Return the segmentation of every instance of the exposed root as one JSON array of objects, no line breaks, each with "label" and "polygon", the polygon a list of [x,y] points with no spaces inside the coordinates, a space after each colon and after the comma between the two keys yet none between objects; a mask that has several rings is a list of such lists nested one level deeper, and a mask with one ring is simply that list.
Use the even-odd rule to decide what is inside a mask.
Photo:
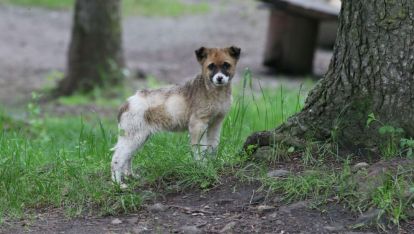
[{"label": "exposed root", "polygon": [[244,151],[248,153],[248,154],[252,154],[259,148],[265,146],[273,146],[277,144],[283,144],[289,146],[293,146],[296,148],[304,148],[305,146],[305,142],[304,140],[297,137],[295,137],[285,133],[277,133],[279,132],[272,130],[274,131],[266,131],[258,132],[254,133],[247,138],[245,142],[243,147]]}]

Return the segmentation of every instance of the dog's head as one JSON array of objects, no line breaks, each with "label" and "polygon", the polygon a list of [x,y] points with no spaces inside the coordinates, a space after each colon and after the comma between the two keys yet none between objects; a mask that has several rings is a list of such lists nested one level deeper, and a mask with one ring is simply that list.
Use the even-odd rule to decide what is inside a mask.
[{"label": "dog's head", "polygon": [[202,47],[195,51],[196,56],[198,61],[202,67],[202,74],[204,78],[209,80],[213,84],[216,86],[223,86],[228,85],[235,73],[235,69],[240,56],[241,49],[234,46],[226,48],[208,48]]}]

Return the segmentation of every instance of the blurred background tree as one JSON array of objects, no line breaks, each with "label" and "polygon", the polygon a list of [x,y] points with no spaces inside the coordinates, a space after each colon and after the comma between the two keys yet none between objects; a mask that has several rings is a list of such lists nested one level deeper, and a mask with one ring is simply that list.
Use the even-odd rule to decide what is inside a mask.
[{"label": "blurred background tree", "polygon": [[59,83],[56,92],[57,95],[70,95],[76,91],[83,92],[91,91],[95,86],[101,86],[118,84],[123,79],[124,61],[122,46],[121,2],[121,0],[107,0],[103,1],[97,0],[77,0],[75,4],[71,40],[68,55],[68,60],[66,72],[64,79]]}]

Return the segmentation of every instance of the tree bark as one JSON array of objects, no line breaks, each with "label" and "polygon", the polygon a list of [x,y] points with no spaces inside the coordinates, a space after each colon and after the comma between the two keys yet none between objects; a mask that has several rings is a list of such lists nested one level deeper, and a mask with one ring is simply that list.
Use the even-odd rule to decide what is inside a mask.
[{"label": "tree bark", "polygon": [[347,0],[342,2],[337,39],[334,49],[334,54],[328,71],[308,95],[303,110],[272,131],[255,133],[248,138],[245,143],[245,149],[252,145],[259,146],[270,145],[274,142],[285,139],[294,142],[310,139],[325,140],[333,137],[340,145],[350,148],[370,148],[380,144],[384,139],[377,129],[382,126],[378,122],[370,127],[366,125],[369,113],[373,113],[384,124],[402,128],[406,137],[414,137],[414,1],[408,0],[392,0],[388,1],[366,0]]},{"label": "tree bark", "polygon": [[121,6],[121,0],[76,0],[72,32],[72,36],[69,49],[67,70],[65,78],[59,83],[57,90],[58,95],[71,95],[74,91],[87,92],[97,86],[102,86],[108,84],[115,84],[122,80],[124,63],[122,47]]}]

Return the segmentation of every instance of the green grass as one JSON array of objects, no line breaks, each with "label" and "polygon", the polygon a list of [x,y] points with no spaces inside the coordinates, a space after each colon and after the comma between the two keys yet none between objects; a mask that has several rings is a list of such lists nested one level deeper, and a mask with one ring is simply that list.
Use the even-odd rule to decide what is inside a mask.
[{"label": "green grass", "polygon": [[3,128],[0,134],[0,217],[6,218],[19,217],[44,209],[56,208],[65,210],[68,215],[78,215],[87,213],[100,214],[126,213],[139,209],[141,202],[152,194],[144,191],[145,186],[177,187],[182,188],[192,187],[207,188],[220,181],[220,176],[232,166],[245,161],[239,153],[244,140],[251,132],[274,127],[301,108],[304,98],[304,91],[300,95],[298,90],[287,90],[282,88],[275,90],[263,90],[258,94],[251,94],[249,86],[251,77],[247,74],[244,82],[234,89],[234,104],[224,124],[217,158],[203,167],[192,160],[187,133],[161,133],[153,136],[137,154],[134,160],[134,168],[140,172],[143,178],[130,182],[130,190],[122,191],[112,184],[110,177],[110,162],[112,154],[110,149],[116,141],[117,132],[116,119],[108,119],[92,114],[86,114],[82,116],[71,116],[55,117],[43,112],[36,104],[37,95],[28,106],[26,119],[15,121],[8,117],[5,112],[0,112],[0,121]]},{"label": "green grass", "polygon": [[32,6],[45,8],[52,9],[67,9],[72,7],[74,3],[74,0],[4,0],[3,2],[5,3],[18,5],[25,6]]},{"label": "green grass", "polygon": [[[246,72],[243,80],[234,87],[232,109],[224,121],[218,155],[202,167],[192,159],[187,133],[160,133],[153,136],[136,155],[134,161],[134,170],[138,171],[143,178],[129,181],[130,189],[123,191],[111,182],[110,175],[111,148],[116,142],[117,132],[116,119],[89,113],[79,116],[54,116],[50,113],[45,113],[37,104],[38,95],[33,94],[33,101],[27,104],[26,117],[18,119],[12,118],[4,110],[0,112],[0,213],[0,219],[24,217],[29,214],[50,209],[62,209],[70,216],[89,214],[102,215],[136,212],[143,202],[154,195],[147,188],[175,189],[197,188],[206,189],[218,184],[223,176],[233,175],[254,180],[260,180],[268,191],[281,193],[287,202],[306,199],[311,199],[320,204],[325,203],[333,198],[342,202],[356,212],[362,212],[371,207],[379,208],[390,217],[395,225],[413,215],[414,194],[413,169],[404,169],[390,175],[368,194],[361,194],[358,190],[355,174],[351,169],[349,158],[339,155],[337,146],[333,141],[324,144],[309,142],[303,150],[278,146],[267,162],[252,165],[240,152],[245,139],[252,132],[274,128],[302,107],[306,92],[301,89],[286,89],[281,86],[275,89],[261,88],[260,92],[251,92],[251,74]],[[103,90],[95,90],[91,95],[77,95],[56,100],[62,105],[75,106],[99,106],[109,108],[116,112],[116,106],[124,101],[124,97],[131,90],[117,90],[113,93]],[[268,178],[265,175],[271,165],[289,158],[293,154],[301,154],[301,160],[296,162],[304,167],[303,171],[281,179]],[[412,144],[409,138],[402,146],[401,156],[411,157]],[[155,87],[159,85],[154,79],[148,79],[148,86]],[[335,159],[335,166],[331,166]]]},{"label": "green grass", "polygon": [[[205,13],[209,11],[209,6],[207,1],[201,3],[193,4],[186,3],[180,0],[122,0],[122,7],[124,14],[129,15],[159,16],[179,16],[187,14],[200,14]],[[62,10],[69,9],[73,8],[75,0],[5,0],[5,3],[23,6],[28,7],[40,7],[50,9],[58,9]]]},{"label": "green grass", "polygon": [[123,0],[123,9],[125,14],[130,15],[158,16],[179,16],[187,14],[202,14],[208,12],[210,8],[207,1],[201,3],[195,4],[191,4],[185,3],[180,0]]},{"label": "green grass", "polygon": [[[398,175],[393,176],[389,176],[382,185],[377,188],[372,195],[372,202],[374,205],[390,215],[391,221],[397,224],[403,219],[407,219],[406,214],[407,210],[410,209],[413,201],[413,195],[411,195],[411,198],[407,198],[405,192],[409,190],[409,185],[407,185],[407,181],[405,177]],[[408,179],[412,180],[412,172]]]},{"label": "green grass", "polygon": [[94,88],[90,93],[84,94],[75,94],[71,96],[63,96],[58,98],[57,101],[59,104],[67,106],[89,106],[91,105],[104,108],[118,108],[125,100],[129,96],[134,92],[129,88],[124,88],[119,86],[115,86],[110,89]]}]

